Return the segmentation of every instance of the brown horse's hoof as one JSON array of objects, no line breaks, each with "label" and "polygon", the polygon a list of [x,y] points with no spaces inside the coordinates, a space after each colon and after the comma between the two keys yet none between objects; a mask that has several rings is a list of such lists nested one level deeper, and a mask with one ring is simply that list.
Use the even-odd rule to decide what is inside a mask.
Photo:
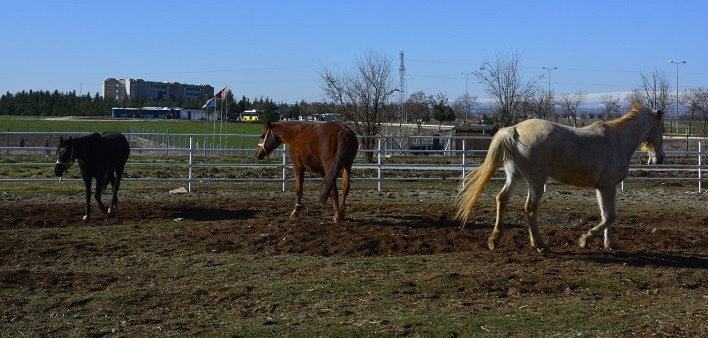
[{"label": "brown horse's hoof", "polygon": [[340,223],[344,218],[344,212],[340,212],[336,214],[335,213],[334,219],[334,223]]},{"label": "brown horse's hoof", "polygon": [[291,214],[290,215],[291,218],[297,218],[299,216],[299,212],[297,210],[293,210]]}]

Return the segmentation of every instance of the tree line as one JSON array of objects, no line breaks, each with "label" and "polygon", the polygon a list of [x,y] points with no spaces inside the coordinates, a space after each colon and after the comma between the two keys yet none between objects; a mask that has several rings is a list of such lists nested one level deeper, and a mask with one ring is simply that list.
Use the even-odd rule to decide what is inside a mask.
[{"label": "tree line", "polygon": [[[0,97],[0,115],[39,116],[110,116],[112,107],[132,108],[151,107],[180,107],[186,109],[201,109],[205,102],[194,100],[178,100],[173,97],[163,98],[156,100],[128,98],[122,102],[102,97],[98,92],[93,95],[89,93],[79,95],[74,91],[66,92],[52,91],[36,91],[30,90],[16,93],[7,92]],[[228,115],[234,117],[247,110],[255,109],[262,112],[267,117],[273,119],[280,116],[291,118],[297,118],[302,115],[318,114],[327,113],[327,105],[322,103],[308,103],[303,101],[292,104],[277,104],[271,99],[266,97],[257,98],[252,100],[243,96],[235,102],[233,93],[229,90],[226,97]]]}]

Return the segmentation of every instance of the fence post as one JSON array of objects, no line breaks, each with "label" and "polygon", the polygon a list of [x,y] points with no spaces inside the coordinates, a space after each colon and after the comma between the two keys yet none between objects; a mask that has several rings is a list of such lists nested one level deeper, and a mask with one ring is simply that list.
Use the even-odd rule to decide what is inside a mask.
[{"label": "fence post", "polygon": [[285,192],[286,188],[286,178],[287,180],[286,171],[286,146],[283,142],[282,161],[282,192]]},{"label": "fence post", "polygon": [[189,135],[189,152],[188,173],[188,192],[192,193],[192,181],[193,177],[192,173],[193,161],[193,150],[194,152],[193,143],[193,136]]},{"label": "fence post", "polygon": [[462,184],[463,189],[465,185],[466,169],[466,143],[467,139],[463,137],[462,142],[462,179],[461,177]]},{"label": "fence post", "polygon": [[702,142],[700,139],[698,142],[698,193],[702,193],[702,172],[703,168],[702,163]]},{"label": "fence post", "polygon": [[382,163],[381,159],[382,145],[381,138],[377,136],[378,142],[378,148],[377,159],[378,163],[377,176],[377,181],[378,191],[381,191],[382,175]]},{"label": "fence post", "polygon": [[204,152],[204,156],[208,155],[207,154],[208,144],[207,134],[207,130],[205,128],[204,135],[204,140],[203,144]]}]

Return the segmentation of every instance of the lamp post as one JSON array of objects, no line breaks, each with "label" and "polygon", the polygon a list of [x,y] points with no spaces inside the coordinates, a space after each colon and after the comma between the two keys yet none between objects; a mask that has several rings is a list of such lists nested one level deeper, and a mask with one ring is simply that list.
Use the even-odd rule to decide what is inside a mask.
[{"label": "lamp post", "polygon": [[[404,78],[405,84],[404,91],[401,92],[405,95],[405,91],[409,89],[406,88],[410,88],[408,86],[408,80],[410,80],[414,78],[412,77],[407,77],[409,78]],[[407,125],[408,121],[408,111],[404,106],[403,108],[405,112],[405,120],[404,120]],[[406,99],[404,96],[402,104],[405,105]]]},{"label": "lamp post", "polygon": [[548,100],[547,100],[549,112],[548,110],[548,116],[550,119],[551,109],[551,71],[557,69],[557,67],[549,68],[544,66],[544,67],[541,68],[548,71]]},{"label": "lamp post", "polygon": [[465,105],[466,105],[464,113],[463,122],[465,125],[468,112],[467,110],[469,107],[469,102],[468,87],[468,83],[469,75],[474,74],[470,72],[465,73],[465,72],[460,73],[463,75],[465,75],[466,79],[465,96]]},{"label": "lamp post", "polygon": [[[383,107],[385,108],[384,112],[384,116],[387,134],[388,134],[389,126],[390,122],[389,118],[391,114],[389,112],[389,108],[391,107]],[[400,89],[396,88],[392,90],[386,95],[386,102],[388,102],[388,98],[394,93],[396,92],[400,92]]]},{"label": "lamp post", "polygon": [[684,63],[685,65],[686,61],[682,61],[678,62],[677,61],[669,60],[669,63],[672,63],[676,65],[676,113],[675,111],[676,117],[676,126],[677,136],[679,132],[679,65]]}]

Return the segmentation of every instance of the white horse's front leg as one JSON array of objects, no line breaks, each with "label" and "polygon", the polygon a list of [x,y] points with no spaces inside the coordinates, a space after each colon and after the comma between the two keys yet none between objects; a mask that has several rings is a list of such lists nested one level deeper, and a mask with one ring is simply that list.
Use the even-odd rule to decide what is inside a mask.
[{"label": "white horse's front leg", "polygon": [[550,250],[543,240],[540,234],[537,221],[537,211],[543,194],[542,185],[538,187],[529,187],[529,192],[525,206],[525,212],[526,210],[529,226],[529,234],[532,247],[536,248],[539,253],[545,253]]},{"label": "white horse's front leg", "polygon": [[621,250],[621,246],[615,241],[612,235],[611,226],[607,226],[605,229],[604,234],[604,249],[607,250]]},{"label": "white horse's front leg", "polygon": [[585,248],[590,240],[596,237],[602,231],[604,231],[604,248],[607,250],[620,249],[619,245],[613,240],[611,232],[611,227],[616,215],[615,212],[615,204],[616,188],[614,187],[611,189],[602,190],[598,189],[596,191],[602,219],[600,223],[595,227],[591,229],[585,234],[581,235],[579,239],[579,245],[581,248]]}]

